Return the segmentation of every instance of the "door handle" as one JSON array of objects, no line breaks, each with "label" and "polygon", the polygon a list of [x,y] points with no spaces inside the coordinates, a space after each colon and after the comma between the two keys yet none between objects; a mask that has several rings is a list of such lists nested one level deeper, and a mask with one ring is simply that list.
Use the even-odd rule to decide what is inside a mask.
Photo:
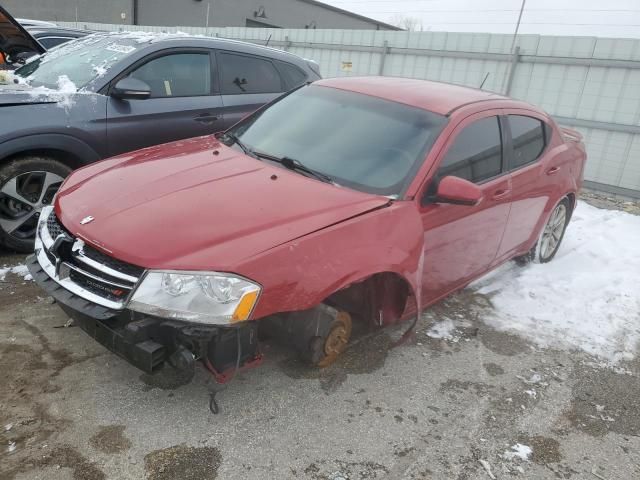
[{"label": "door handle", "polygon": [[510,189],[500,189],[496,191],[495,191],[492,197],[495,201],[496,200],[506,197],[510,192]]},{"label": "door handle", "polygon": [[212,123],[218,120],[218,116],[214,115],[205,114],[197,116],[193,119],[196,121],[202,123]]},{"label": "door handle", "polygon": [[556,167],[553,167],[549,168],[546,172],[547,175],[552,175],[557,173],[560,171],[560,167],[554,166]]}]

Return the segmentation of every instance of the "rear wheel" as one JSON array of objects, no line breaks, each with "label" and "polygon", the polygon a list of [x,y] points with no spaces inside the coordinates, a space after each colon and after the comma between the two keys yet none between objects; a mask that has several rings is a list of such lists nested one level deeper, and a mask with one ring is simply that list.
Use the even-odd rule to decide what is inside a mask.
[{"label": "rear wheel", "polygon": [[546,263],[552,260],[556,254],[563,238],[568,223],[570,218],[571,206],[569,199],[565,198],[553,210],[544,228],[540,237],[532,249],[526,254],[515,259],[518,264],[524,265],[532,261],[538,263]]},{"label": "rear wheel", "polygon": [[10,249],[26,253],[32,251],[38,218],[43,207],[51,204],[55,194],[66,177],[72,171],[69,167],[55,160],[45,157],[29,156],[13,160],[0,168],[0,243]]}]

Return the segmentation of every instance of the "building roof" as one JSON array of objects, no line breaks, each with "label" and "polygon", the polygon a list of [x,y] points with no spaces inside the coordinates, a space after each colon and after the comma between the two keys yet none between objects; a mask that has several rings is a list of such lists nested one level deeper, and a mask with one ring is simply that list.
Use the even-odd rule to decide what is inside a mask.
[{"label": "building roof", "polygon": [[455,109],[467,104],[490,99],[501,100],[507,100],[508,98],[495,93],[451,84],[424,80],[394,77],[339,77],[316,81],[313,85],[318,85],[346,90],[373,96],[421,108],[436,113],[445,115]]},{"label": "building roof", "polygon": [[386,29],[399,31],[403,29],[396,26],[354,13],[350,11],[339,8],[316,0],[299,0],[299,1],[313,5],[333,11],[341,14],[347,16],[384,27]]}]

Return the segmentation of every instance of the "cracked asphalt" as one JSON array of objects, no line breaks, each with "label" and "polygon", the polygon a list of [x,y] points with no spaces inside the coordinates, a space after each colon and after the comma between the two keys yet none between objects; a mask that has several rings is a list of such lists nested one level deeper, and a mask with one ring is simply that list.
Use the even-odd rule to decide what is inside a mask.
[{"label": "cracked asphalt", "polygon": [[[102,347],[76,327],[65,327],[68,318],[31,282],[9,273],[0,285],[0,479],[153,479],[446,479],[632,479],[640,476],[640,359],[610,367],[584,353],[540,349],[518,337],[493,330],[483,323],[483,315],[491,310],[490,300],[468,288],[436,305],[420,318],[413,341],[393,346],[406,326],[369,333],[357,339],[337,364],[319,371],[296,362],[293,352],[274,344],[265,343],[266,360],[262,367],[238,374],[231,384],[217,395],[222,411],[216,416],[208,410],[209,375],[201,368],[187,385],[169,373],[148,377]],[[468,320],[448,341],[425,335],[430,325],[445,315]],[[511,454],[517,443],[533,449],[527,461]],[[2,262],[12,266],[23,261],[20,256],[4,255]]]}]

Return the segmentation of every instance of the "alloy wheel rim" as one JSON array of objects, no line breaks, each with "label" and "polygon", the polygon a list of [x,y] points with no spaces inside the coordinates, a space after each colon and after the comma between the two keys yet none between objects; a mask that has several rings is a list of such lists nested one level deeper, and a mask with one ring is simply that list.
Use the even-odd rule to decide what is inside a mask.
[{"label": "alloy wheel rim", "polygon": [[4,232],[19,240],[29,240],[34,237],[38,218],[43,207],[51,204],[54,196],[64,179],[60,175],[47,171],[31,171],[12,177],[0,187],[0,226]]},{"label": "alloy wheel rim", "polygon": [[540,255],[542,259],[548,259],[555,251],[557,249],[565,227],[567,210],[565,204],[559,204],[552,213],[544,229],[541,239]]}]

